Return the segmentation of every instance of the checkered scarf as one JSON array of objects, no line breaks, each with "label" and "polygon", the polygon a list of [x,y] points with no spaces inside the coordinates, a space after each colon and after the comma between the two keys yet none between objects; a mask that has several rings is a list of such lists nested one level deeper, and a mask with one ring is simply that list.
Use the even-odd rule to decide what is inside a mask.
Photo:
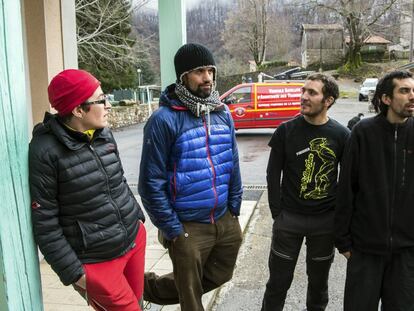
[{"label": "checkered scarf", "polygon": [[175,93],[184,106],[188,108],[196,117],[207,114],[209,116],[210,111],[219,111],[223,110],[224,106],[219,99],[219,95],[218,91],[214,90],[211,93],[207,98],[201,98],[194,95],[190,93],[190,92],[184,85],[180,83],[176,83]]}]

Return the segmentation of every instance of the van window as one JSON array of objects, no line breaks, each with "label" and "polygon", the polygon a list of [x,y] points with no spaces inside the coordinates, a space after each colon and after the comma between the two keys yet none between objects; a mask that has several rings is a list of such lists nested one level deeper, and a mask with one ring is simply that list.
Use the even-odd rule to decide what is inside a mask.
[{"label": "van window", "polygon": [[244,103],[251,102],[251,97],[252,87],[250,86],[246,86],[237,89],[226,97],[224,101],[224,102],[239,103]]}]

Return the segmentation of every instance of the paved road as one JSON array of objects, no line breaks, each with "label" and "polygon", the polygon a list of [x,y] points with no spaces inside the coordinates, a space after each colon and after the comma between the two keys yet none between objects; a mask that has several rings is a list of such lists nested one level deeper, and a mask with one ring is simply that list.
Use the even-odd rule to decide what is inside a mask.
[{"label": "paved road", "polygon": [[355,116],[359,113],[363,113],[365,117],[373,116],[375,114],[368,111],[368,102],[359,102],[355,99],[339,99],[330,109],[328,112],[329,115],[342,124],[346,126],[349,119]]},{"label": "paved road", "polygon": [[[136,185],[138,181],[139,171],[139,165],[141,157],[142,147],[142,139],[144,123],[142,123],[120,129],[114,130],[114,136],[116,140],[120,154],[125,173],[125,176],[129,184]],[[137,189],[131,189],[134,191]]]},{"label": "paved road", "polygon": [[[274,131],[273,129],[254,129],[252,130],[241,130],[237,131],[236,135],[238,143],[242,180],[245,185],[266,185],[265,171],[269,154],[269,149],[267,145]],[[137,183],[139,174],[139,164],[141,156],[142,146],[142,137],[144,124],[138,124],[114,131],[114,135],[118,145],[126,177],[129,183],[134,185]],[[361,112],[366,116],[373,114],[368,112],[368,103],[355,101],[355,99],[341,99],[330,109],[329,113],[332,117],[341,123],[346,125],[349,119]]]}]

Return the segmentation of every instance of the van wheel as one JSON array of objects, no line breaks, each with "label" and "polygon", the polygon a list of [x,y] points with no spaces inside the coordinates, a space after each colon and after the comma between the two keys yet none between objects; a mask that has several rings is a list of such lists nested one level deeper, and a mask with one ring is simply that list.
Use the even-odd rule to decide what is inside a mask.
[{"label": "van wheel", "polygon": [[362,95],[360,93],[359,95],[359,101],[363,101],[364,99]]}]

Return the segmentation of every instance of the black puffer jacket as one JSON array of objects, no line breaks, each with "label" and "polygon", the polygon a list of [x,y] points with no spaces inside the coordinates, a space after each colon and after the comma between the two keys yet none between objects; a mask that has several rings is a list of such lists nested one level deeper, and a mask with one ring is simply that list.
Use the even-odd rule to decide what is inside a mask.
[{"label": "black puffer jacket", "polygon": [[110,129],[97,130],[91,142],[83,133],[70,131],[57,120],[56,116],[47,113],[43,122],[35,126],[29,149],[30,187],[32,206],[32,220],[35,239],[47,261],[58,275],[63,283],[67,285],[77,281],[83,273],[82,263],[101,262],[121,256],[133,245],[139,226],[139,220],[144,221],[143,213],[129,188],[123,175],[123,170],[114,139]]}]

